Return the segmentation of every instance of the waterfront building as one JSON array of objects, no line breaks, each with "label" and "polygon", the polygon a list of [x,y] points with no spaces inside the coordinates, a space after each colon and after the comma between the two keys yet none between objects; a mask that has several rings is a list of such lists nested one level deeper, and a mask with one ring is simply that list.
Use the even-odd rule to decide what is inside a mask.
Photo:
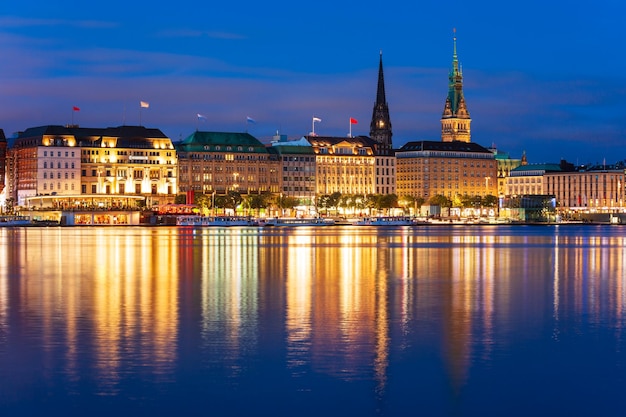
[{"label": "waterfront building", "polygon": [[316,194],[331,194],[337,192],[344,194],[358,194],[367,195],[376,193],[375,180],[375,157],[376,142],[365,136],[349,137],[305,136],[305,139],[312,145],[316,163]]},{"label": "waterfront building", "polygon": [[489,150],[493,153],[497,164],[497,195],[501,197],[506,195],[506,183],[507,179],[510,175],[510,171],[522,165],[523,159],[525,162],[525,155],[522,156],[522,159],[515,159],[510,157],[509,153],[498,150],[494,145]]},{"label": "waterfront building", "polygon": [[179,170],[179,192],[186,193],[190,191],[207,194],[225,194],[232,190],[241,194],[269,192],[280,193],[280,177],[278,173],[281,167],[277,155],[269,152],[265,145],[248,133],[218,132],[196,131],[180,142],[176,144]]},{"label": "waterfront building", "polygon": [[514,196],[543,195],[548,194],[544,184],[544,174],[554,172],[561,172],[563,168],[562,164],[552,163],[537,163],[535,164],[529,164],[521,165],[510,171],[510,175],[506,180],[505,196]]},{"label": "waterfront building", "polygon": [[397,192],[399,196],[407,196],[420,197],[426,200],[435,195],[442,195],[450,199],[461,195],[478,196],[496,195],[497,191],[497,164],[493,153],[478,144],[458,141],[447,142],[439,141],[414,141],[406,144],[396,152],[397,166]]},{"label": "waterfront building", "polygon": [[6,166],[7,142],[3,129],[0,129],[0,195],[4,190],[5,186]]},{"label": "waterfront building", "polygon": [[[77,132],[78,144],[81,148],[81,194],[85,196],[96,195],[132,195],[145,197],[147,206],[170,203],[174,201],[177,188],[177,160],[172,140],[158,129],[147,128],[140,126],[122,126],[113,128],[88,130],[83,128]],[[124,204],[121,198],[118,204]]]},{"label": "waterfront building", "polygon": [[173,202],[177,187],[176,178],[176,157],[171,140],[159,130],[136,126],[126,126],[103,128],[82,128],[76,125],[62,126],[51,125],[31,128],[19,133],[9,151],[10,183],[8,197],[14,198],[17,204],[46,208],[51,206],[55,208],[77,208],[90,206],[103,207],[120,207],[135,206],[137,200],[143,200],[149,205]]},{"label": "waterfront building", "polygon": [[584,167],[579,167],[577,171],[563,172],[553,171],[544,173],[544,185],[546,193],[556,196],[557,205],[560,210],[579,211],[583,212],[590,211],[608,211],[623,210],[625,202],[625,167],[621,164]]},{"label": "waterfront building", "polygon": [[465,195],[472,196],[498,195],[497,163],[493,152],[477,144],[471,142],[470,127],[471,120],[465,102],[463,91],[463,78],[456,51],[456,37],[454,37],[453,59],[449,79],[449,89],[441,121],[441,141],[411,141],[395,152],[397,169],[396,191],[399,196],[410,196],[426,200],[436,195],[441,195],[451,199]]},{"label": "waterfront building", "polygon": [[316,159],[315,154],[311,145],[304,137],[299,140],[287,140],[285,135],[277,135],[272,142],[272,146],[268,150],[271,154],[275,153],[277,155],[281,165],[280,170],[281,182],[280,193],[284,196],[296,198],[302,206],[314,206],[316,193]]},{"label": "waterfront building", "polygon": [[453,54],[452,67],[449,73],[449,85],[448,94],[445,102],[444,109],[441,120],[441,137],[442,141],[447,142],[458,141],[467,142],[471,142],[471,120],[469,112],[467,108],[463,92],[463,79],[462,70],[457,55],[456,34],[453,39]]},{"label": "waterfront building", "polygon": [[392,140],[392,127],[389,112],[388,104],[386,100],[383,68],[382,55],[382,50],[380,54],[378,77],[376,100],[373,109],[372,117],[370,125],[370,138],[376,143],[375,156],[375,178],[376,194],[395,194],[396,190],[395,184],[396,180],[395,155],[393,151]]}]

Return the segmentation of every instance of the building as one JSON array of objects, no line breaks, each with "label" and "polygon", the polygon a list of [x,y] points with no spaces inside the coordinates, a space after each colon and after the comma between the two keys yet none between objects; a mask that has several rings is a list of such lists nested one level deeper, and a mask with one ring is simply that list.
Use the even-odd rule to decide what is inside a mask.
[{"label": "building", "polygon": [[361,195],[375,194],[376,190],[375,183],[375,155],[376,143],[371,139],[365,136],[349,137],[308,136],[304,137],[312,146],[316,162],[316,194],[331,194],[337,192],[342,194]]},{"label": "building", "polygon": [[441,122],[441,141],[415,141],[409,142],[395,152],[397,173],[396,191],[399,196],[410,196],[427,200],[436,195],[442,195],[451,200],[464,195],[477,196],[498,195],[497,180],[497,163],[493,152],[477,144],[471,143],[470,126],[471,121],[465,102],[463,91],[463,79],[456,51],[456,37],[454,37],[453,62],[449,77],[449,89]]},{"label": "building", "polygon": [[434,195],[442,195],[450,199],[460,195],[477,196],[497,195],[497,164],[493,153],[478,144],[456,141],[451,142],[431,141],[416,141],[407,143],[396,152],[397,168],[397,192],[399,196],[410,196],[427,200]]},{"label": "building", "polygon": [[5,187],[6,165],[7,141],[3,129],[0,129],[0,193],[1,195]]},{"label": "building", "polygon": [[510,175],[506,180],[505,196],[513,196],[544,195],[548,194],[544,184],[544,175],[547,173],[562,171],[562,165],[555,163],[538,163],[536,164],[529,164],[521,165],[510,171]]},{"label": "building", "polygon": [[467,142],[471,142],[471,120],[469,112],[467,108],[463,92],[463,79],[462,70],[458,60],[456,42],[456,34],[453,39],[453,54],[452,67],[449,74],[449,84],[448,95],[445,102],[444,109],[441,120],[441,137],[442,141],[447,142],[458,141]]},{"label": "building", "polygon": [[177,171],[176,156],[171,140],[159,130],[136,126],[126,126],[103,128],[82,128],[75,125],[64,126],[51,125],[26,129],[18,134],[9,151],[10,183],[10,198],[14,198],[17,204],[46,208],[51,206],[55,208],[120,207],[135,206],[137,201],[144,201],[149,205],[173,202],[177,187],[176,176]]},{"label": "building", "polygon": [[215,193],[224,195],[230,191],[235,191],[241,194],[269,192],[280,193],[280,162],[276,154],[269,154],[267,147],[248,133],[217,132],[208,132],[196,131],[182,141],[176,144],[179,170],[179,192],[185,193],[189,191],[207,194]]},{"label": "building", "polygon": [[106,129],[84,129],[77,132],[78,145],[81,149],[81,195],[133,195],[145,197],[148,207],[173,202],[177,191],[177,161],[176,154],[172,141],[158,129],[147,128],[140,126],[122,126]]},{"label": "building", "polygon": [[392,127],[389,112],[388,104],[386,100],[382,56],[382,50],[380,56],[376,100],[373,109],[372,117],[370,125],[370,138],[376,143],[375,156],[375,179],[375,194],[395,194],[396,190],[395,183],[396,176],[395,159],[392,143]]},{"label": "building", "polygon": [[316,157],[312,146],[305,138],[295,141],[286,140],[286,136],[277,136],[268,151],[277,155],[281,165],[280,173],[282,174],[280,193],[284,196],[292,197],[297,199],[301,205],[308,206],[315,206],[316,188]]},{"label": "building", "polygon": [[525,162],[525,155],[523,155],[522,159],[512,159],[508,153],[499,150],[494,147],[489,149],[494,155],[497,165],[497,188],[498,196],[506,196],[506,183],[511,171],[521,165],[524,160]]},{"label": "building", "polygon": [[603,166],[582,167],[575,171],[563,172],[556,171],[546,172],[543,181],[545,192],[556,197],[557,206],[560,210],[579,211],[584,212],[593,211],[602,212],[623,210],[625,202],[625,174],[623,165],[601,165]]}]

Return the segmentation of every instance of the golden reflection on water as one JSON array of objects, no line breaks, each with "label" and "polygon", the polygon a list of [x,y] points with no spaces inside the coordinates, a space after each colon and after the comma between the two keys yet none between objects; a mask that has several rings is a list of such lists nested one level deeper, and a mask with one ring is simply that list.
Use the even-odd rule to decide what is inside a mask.
[{"label": "golden reflection on water", "polygon": [[130,358],[139,358],[149,364],[152,373],[157,376],[169,373],[176,360],[178,317],[178,285],[176,252],[170,249],[176,244],[166,236],[156,236],[151,229],[119,229],[97,228],[80,229],[64,228],[34,228],[15,230],[14,239],[1,240],[11,248],[19,247],[19,254],[10,263],[12,267],[7,275],[5,269],[0,275],[0,288],[11,286],[18,289],[20,300],[12,302],[23,307],[24,320],[31,321],[27,327],[33,338],[41,338],[41,345],[45,353],[42,373],[52,369],[61,346],[65,373],[70,380],[79,380],[80,364],[87,357],[93,357],[93,365],[102,394],[117,394],[122,370]]},{"label": "golden reflection on water", "polygon": [[265,330],[276,344],[284,343],[286,367],[293,376],[303,375],[308,369],[347,380],[372,378],[378,391],[385,391],[390,357],[433,337],[438,343],[450,383],[456,390],[467,381],[473,360],[490,361],[495,350],[511,343],[507,337],[523,321],[550,321],[556,338],[562,322],[575,316],[589,316],[593,323],[607,323],[621,330],[626,303],[626,238],[606,227],[596,236],[590,228],[579,234],[558,232],[535,235],[516,228],[433,228],[378,230],[371,228],[216,229],[164,228],[104,228],[0,229],[0,343],[10,324],[10,314],[21,314],[36,338],[41,338],[46,354],[44,361],[53,361],[55,351],[63,345],[64,369],[70,379],[79,379],[79,363],[92,356],[102,393],[117,394],[119,380],[129,373],[129,362],[138,361],[157,376],[171,373],[178,360],[178,339],[183,325],[188,333],[199,330],[182,322],[181,310],[200,321],[199,340],[210,366],[225,366],[231,376],[240,375],[247,355],[258,350]]}]

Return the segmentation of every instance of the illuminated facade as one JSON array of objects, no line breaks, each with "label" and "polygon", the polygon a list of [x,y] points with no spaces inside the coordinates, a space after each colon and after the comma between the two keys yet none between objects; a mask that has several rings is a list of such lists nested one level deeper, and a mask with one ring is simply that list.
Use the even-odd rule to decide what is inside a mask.
[{"label": "illuminated facade", "polygon": [[133,195],[146,197],[148,206],[173,202],[177,187],[177,165],[176,154],[171,140],[159,130],[136,126],[123,126],[115,128],[82,130],[77,133],[78,145],[81,149],[81,192],[82,196],[99,195]]},{"label": "illuminated facade", "polygon": [[399,196],[407,196],[420,197],[426,200],[435,195],[442,195],[450,199],[463,195],[476,196],[497,195],[497,164],[493,153],[477,144],[456,141],[452,142],[424,141],[407,143],[396,152],[397,168],[397,192]]},{"label": "illuminated facade", "polygon": [[298,199],[301,204],[308,205],[314,205],[316,192],[316,159],[315,154],[311,145],[304,137],[297,141],[291,141],[283,140],[272,142],[272,146],[268,148],[268,152],[276,154],[281,164],[280,172],[281,180],[281,195]]},{"label": "illuminated facade", "polygon": [[572,172],[546,172],[543,180],[545,192],[556,197],[557,205],[560,209],[585,210],[595,209],[604,210],[623,209],[625,202],[625,178],[624,167],[594,167],[590,169]]},{"label": "illuminated facade", "polygon": [[7,144],[6,138],[3,130],[0,128],[0,194],[2,193],[5,187],[6,164]]},{"label": "illuminated facade", "polygon": [[509,154],[505,152],[500,151],[492,147],[489,151],[493,152],[497,163],[497,188],[498,196],[502,196],[506,195],[506,189],[507,179],[510,175],[511,170],[512,170],[523,164],[522,163],[522,159],[514,159],[510,158]]},{"label": "illuminated facade", "polygon": [[510,175],[506,180],[506,186],[505,195],[512,196],[537,195],[544,195],[549,194],[544,186],[544,174],[551,172],[558,172],[562,171],[561,164],[551,163],[545,164],[532,164],[522,165],[510,171]]},{"label": "illuminated facade", "polygon": [[19,134],[9,152],[9,166],[11,170],[10,197],[15,198],[18,205],[24,205],[28,198],[39,196],[48,196],[47,201],[56,199],[55,203],[65,207],[71,198],[73,204],[84,206],[92,203],[94,197],[103,197],[105,206],[123,206],[128,204],[125,196],[144,197],[149,205],[172,202],[177,188],[176,175],[177,171],[176,156],[171,140],[159,130],[135,126],[125,126],[110,128],[81,128],[77,126],[56,126],[52,125],[27,129]]},{"label": "illuminated facade", "polygon": [[179,161],[179,192],[192,191],[207,194],[214,193],[224,194],[231,190],[241,193],[269,192],[280,193],[280,162],[275,154],[270,154],[264,145],[254,137],[247,133],[213,132],[204,132],[196,131],[181,142],[176,145]]},{"label": "illuminated facade", "polygon": [[463,79],[462,70],[458,60],[456,44],[456,34],[453,40],[453,56],[452,67],[449,74],[449,89],[444,108],[441,120],[441,137],[442,141],[447,142],[458,141],[467,142],[471,142],[471,118],[465,102],[463,91]]},{"label": "illuminated facade", "polygon": [[366,136],[348,137],[307,136],[305,137],[312,146],[316,159],[316,186],[317,194],[331,194],[337,192],[344,194],[360,194],[364,195],[376,193],[375,180],[375,142]]}]

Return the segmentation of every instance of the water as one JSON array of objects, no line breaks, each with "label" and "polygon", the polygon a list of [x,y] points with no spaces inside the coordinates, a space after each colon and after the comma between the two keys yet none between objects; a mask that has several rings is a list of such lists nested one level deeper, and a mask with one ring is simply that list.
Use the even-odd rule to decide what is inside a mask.
[{"label": "water", "polygon": [[0,416],[82,415],[341,416],[526,416],[530,415],[621,416],[625,407],[626,229],[619,226],[495,226],[457,227],[435,226],[391,229],[359,227],[298,228],[178,228],[172,227],[0,228]]}]

